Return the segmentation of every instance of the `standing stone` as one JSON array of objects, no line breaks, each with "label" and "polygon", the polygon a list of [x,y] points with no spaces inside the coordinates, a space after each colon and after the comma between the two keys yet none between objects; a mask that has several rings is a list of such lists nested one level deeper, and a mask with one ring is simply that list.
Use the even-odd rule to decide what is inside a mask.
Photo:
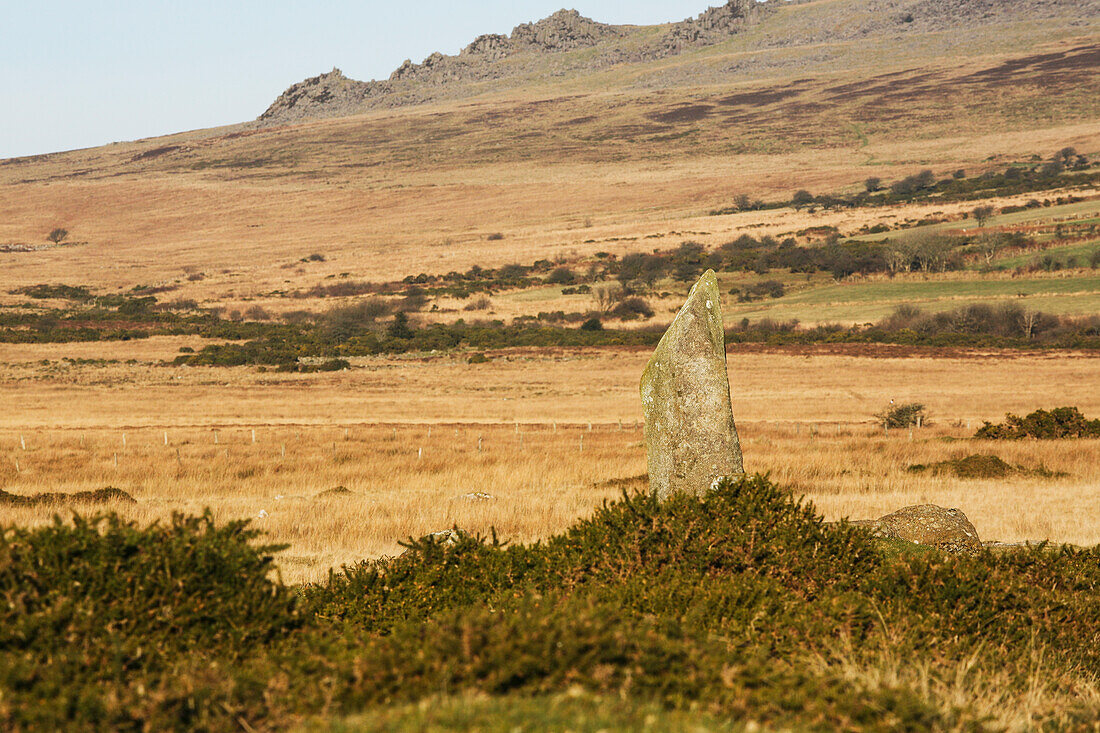
[{"label": "standing stone", "polygon": [[708,270],[693,287],[685,303],[662,338],[642,375],[641,392],[644,414],[650,488],[662,499],[679,490],[701,495],[721,477],[735,477],[744,474],[741,450],[732,413],[717,279],[713,270]]}]

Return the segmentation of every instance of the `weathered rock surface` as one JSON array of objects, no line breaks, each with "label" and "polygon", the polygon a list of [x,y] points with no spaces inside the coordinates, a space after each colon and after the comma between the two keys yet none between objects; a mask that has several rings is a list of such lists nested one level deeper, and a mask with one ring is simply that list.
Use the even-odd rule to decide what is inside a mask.
[{"label": "weathered rock surface", "polygon": [[695,18],[690,18],[673,25],[663,40],[662,46],[666,55],[677,53],[694,46],[710,45],[721,41],[742,30],[747,24],[756,19],[760,11],[756,0],[729,0],[725,5],[708,9]]},{"label": "weathered rock surface", "polygon": [[258,119],[262,121],[287,123],[323,116],[335,116],[352,114],[364,104],[369,96],[384,92],[377,83],[366,83],[350,79],[337,68],[329,72],[294,84],[281,94]]},{"label": "weathered rock surface", "polygon": [[616,26],[600,23],[580,15],[576,10],[567,10],[563,9],[538,22],[522,24],[513,29],[510,42],[517,48],[529,48],[542,51],[557,52],[594,46],[605,38],[623,35],[623,31]]},{"label": "weathered rock surface", "polygon": [[975,528],[959,509],[945,508],[930,504],[911,506],[900,509],[877,520],[862,520],[851,523],[869,528],[875,537],[902,540],[933,547],[947,552],[969,554],[982,550],[982,543]]},{"label": "weathered rock surface", "polygon": [[644,371],[641,381],[650,486],[661,499],[679,491],[702,494],[720,477],[735,477],[744,473],[740,447],[731,407],[717,279],[713,271],[708,270],[693,287],[685,303],[662,338]]}]

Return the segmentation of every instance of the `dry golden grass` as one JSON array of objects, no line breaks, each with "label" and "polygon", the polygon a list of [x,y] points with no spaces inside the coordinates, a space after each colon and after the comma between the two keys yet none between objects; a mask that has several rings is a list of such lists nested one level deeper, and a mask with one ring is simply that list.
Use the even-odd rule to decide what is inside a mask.
[{"label": "dry golden grass", "polygon": [[[333,565],[400,551],[398,540],[457,525],[527,542],[560,530],[621,489],[607,480],[639,476],[646,471],[635,382],[647,355],[643,350],[563,350],[552,353],[514,352],[486,364],[471,366],[452,356],[418,360],[370,359],[348,373],[305,375],[262,374],[246,369],[179,369],[140,364],[60,366],[56,361],[68,345],[0,348],[0,396],[6,408],[0,420],[0,488],[19,494],[116,486],[132,493],[139,503],[110,507],[144,522],[210,506],[219,518],[269,516],[256,520],[272,540],[292,544],[279,560],[287,581],[317,580]],[[964,440],[983,419],[1000,419],[1004,413],[1073,403],[1090,415],[1100,414],[1100,360],[1080,354],[942,353],[933,359],[879,346],[869,350],[736,351],[728,358],[747,469],[764,472],[813,500],[829,518],[871,518],[908,504],[929,502],[963,509],[984,539],[1044,539],[1088,545],[1100,543],[1100,440],[997,443]],[[1012,477],[1000,480],[965,480],[905,472],[908,465],[956,458],[973,452],[994,452],[1010,463],[1069,473],[1065,478]],[[931,428],[883,434],[870,417],[890,400],[926,402],[936,423]],[[120,358],[157,359],[172,353],[175,342],[100,344]],[[46,522],[57,508],[0,508],[0,523]],[[352,494],[319,498],[317,493],[344,485]],[[496,497],[484,502],[463,495],[481,491]]]}]

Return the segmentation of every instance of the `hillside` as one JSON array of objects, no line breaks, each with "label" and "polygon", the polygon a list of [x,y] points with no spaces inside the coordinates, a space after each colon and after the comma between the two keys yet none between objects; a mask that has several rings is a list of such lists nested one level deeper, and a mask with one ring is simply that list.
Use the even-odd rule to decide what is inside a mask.
[{"label": "hillside", "polygon": [[[758,76],[764,65],[770,73],[804,69],[815,61],[794,53],[763,62],[717,66],[698,63],[697,53],[738,40],[741,51],[756,54],[852,41],[889,41],[905,44],[932,33],[958,34],[989,26],[1041,21],[1072,25],[1096,19],[1098,5],[1067,0],[1037,0],[1007,3],[990,0],[879,0],[857,3],[801,2],[802,8],[791,9],[789,0],[730,0],[725,5],[709,8],[698,16],[659,26],[614,26],[592,20],[573,10],[561,10],[542,20],[517,26],[510,35],[484,35],[475,39],[454,57],[435,52],[417,64],[408,59],[385,80],[364,82],[348,79],[337,69],[292,85],[259,118],[260,123],[279,124],[323,117],[344,116],[371,109],[400,107],[545,84],[613,69],[635,75],[628,86],[651,89],[726,82]],[[670,59],[681,68],[671,75],[652,63]]]},{"label": "hillside", "polygon": [[[817,0],[807,3],[765,3],[722,39],[662,56],[599,66],[600,54],[655,43],[684,25],[628,28],[586,24],[571,41],[545,31],[545,21],[511,34],[499,60],[478,62],[502,70],[495,79],[436,84],[421,64],[376,100],[382,105],[353,115],[285,124],[254,123],[0,162],[0,288],[4,292],[42,282],[61,282],[108,290],[170,286],[178,297],[213,305],[247,301],[264,293],[309,288],[332,278],[383,280],[507,263],[625,253],[678,245],[687,237],[714,246],[747,231],[778,234],[814,225],[856,229],[872,221],[840,211],[756,211],[712,217],[741,193],[766,202],[785,201],[798,189],[834,194],[857,191],[869,175],[892,181],[929,167],[939,176],[964,168],[971,175],[1070,146],[1093,157],[1100,148],[1100,16],[1096,2],[949,0]],[[942,208],[934,203],[872,216],[923,218]],[[72,247],[49,247],[44,236],[56,226],[69,229]],[[539,37],[559,50],[513,48]],[[473,52],[439,63],[463,66]],[[580,16],[552,15],[566,25]],[[300,262],[317,253],[324,262]]]}]

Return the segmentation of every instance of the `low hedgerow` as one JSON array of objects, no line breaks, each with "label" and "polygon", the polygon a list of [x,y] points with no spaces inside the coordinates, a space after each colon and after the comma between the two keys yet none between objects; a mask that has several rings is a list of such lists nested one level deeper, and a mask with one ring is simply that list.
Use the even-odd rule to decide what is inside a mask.
[{"label": "low hedgerow", "polygon": [[984,423],[977,431],[973,437],[983,439],[1020,439],[1025,438],[1052,439],[1100,437],[1100,419],[1089,420],[1075,407],[1060,407],[1049,411],[1037,410],[1022,418],[1013,414],[1007,414],[1004,422],[999,424]]}]

